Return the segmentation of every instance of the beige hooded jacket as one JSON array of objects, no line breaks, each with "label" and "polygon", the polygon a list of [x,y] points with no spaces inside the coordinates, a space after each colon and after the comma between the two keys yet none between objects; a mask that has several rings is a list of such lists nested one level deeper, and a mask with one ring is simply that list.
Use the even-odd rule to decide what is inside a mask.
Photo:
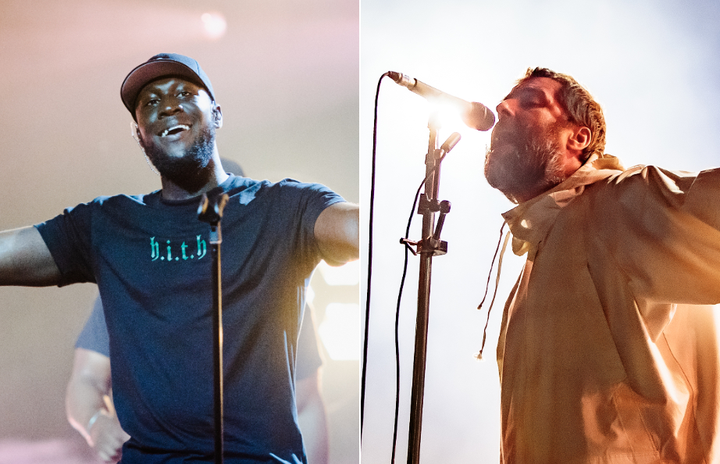
[{"label": "beige hooded jacket", "polygon": [[714,312],[702,307],[684,306],[720,303],[720,169],[693,174],[640,166],[624,171],[614,156],[595,156],[562,184],[504,214],[513,235],[513,252],[527,255],[526,266],[506,304],[497,354],[501,380],[502,430],[501,461],[508,464],[581,463],[720,463],[720,447],[718,443],[720,397],[718,351]]}]

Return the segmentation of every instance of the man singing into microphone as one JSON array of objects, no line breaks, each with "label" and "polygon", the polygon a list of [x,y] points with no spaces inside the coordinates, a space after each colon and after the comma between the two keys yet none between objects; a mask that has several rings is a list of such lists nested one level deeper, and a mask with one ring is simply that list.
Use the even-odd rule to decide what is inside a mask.
[{"label": "man singing into microphone", "polygon": [[720,462],[717,432],[720,425],[717,338],[712,325],[712,313],[695,305],[720,303],[720,168],[692,174],[643,165],[624,171],[617,159],[604,153],[605,124],[601,108],[573,78],[543,68],[531,69],[497,107],[498,119],[486,158],[485,175],[489,183],[518,206],[503,215],[513,235],[513,252],[527,255],[526,265],[506,304],[497,354],[501,380],[502,443],[501,460],[505,463],[687,463]]},{"label": "man singing into microphone", "polygon": [[273,183],[228,175],[222,168],[214,133],[222,126],[223,116],[209,79],[195,60],[181,55],[160,53],[132,70],[121,86],[121,99],[137,124],[136,134],[140,145],[161,176],[162,189],[146,195],[102,197],[66,210],[55,218],[39,225],[0,233],[0,285],[61,286],[78,282],[96,282],[103,302],[109,338],[115,408],[123,429],[131,436],[122,449],[123,464],[150,463],[213,462],[212,337],[212,294],[209,225],[198,220],[199,196],[212,190],[226,192],[229,198],[222,220],[222,256],[225,387],[225,463],[306,463],[295,407],[295,355],[307,281],[320,259],[336,265],[358,258],[358,209],[324,186],[287,180]]}]

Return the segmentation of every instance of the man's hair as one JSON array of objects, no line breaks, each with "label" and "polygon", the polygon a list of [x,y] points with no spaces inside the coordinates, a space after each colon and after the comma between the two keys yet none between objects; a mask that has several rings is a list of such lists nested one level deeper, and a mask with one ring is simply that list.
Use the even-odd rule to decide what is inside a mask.
[{"label": "man's hair", "polygon": [[588,91],[569,75],[558,73],[546,68],[528,68],[524,78],[519,81],[519,84],[531,78],[540,77],[550,78],[561,84],[558,97],[559,101],[566,111],[569,121],[573,123],[588,127],[592,133],[591,143],[583,151],[582,163],[595,153],[599,155],[604,154],[606,135],[606,126],[601,106],[596,102]]}]

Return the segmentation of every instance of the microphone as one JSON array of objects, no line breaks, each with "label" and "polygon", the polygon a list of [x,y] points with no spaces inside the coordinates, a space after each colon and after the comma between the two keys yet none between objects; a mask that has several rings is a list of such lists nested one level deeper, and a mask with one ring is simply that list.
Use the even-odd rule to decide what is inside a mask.
[{"label": "microphone", "polygon": [[411,91],[429,100],[434,100],[445,101],[459,108],[463,122],[469,127],[481,131],[486,131],[492,128],[495,122],[495,117],[491,110],[482,104],[477,102],[469,102],[441,91],[407,75],[396,72],[390,71],[386,74],[398,84],[407,88]]}]

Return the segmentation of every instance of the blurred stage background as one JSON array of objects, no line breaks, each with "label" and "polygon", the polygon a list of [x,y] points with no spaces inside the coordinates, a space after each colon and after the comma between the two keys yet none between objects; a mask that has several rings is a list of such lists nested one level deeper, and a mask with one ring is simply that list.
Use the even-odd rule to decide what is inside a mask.
[{"label": "blurred stage background", "polygon": [[[478,101],[494,109],[528,67],[542,66],[573,75],[604,107],[608,127],[607,152],[619,157],[627,167],[641,163],[691,171],[720,166],[720,4],[710,0],[608,0],[604,1],[548,0],[445,0],[361,0],[360,158],[362,202],[368,204],[374,94],[380,75],[389,70],[405,73],[441,90],[469,101]],[[491,318],[483,363],[473,359],[480,348],[488,303],[483,311],[478,310],[502,221],[500,214],[513,206],[499,193],[487,187],[483,174],[484,153],[491,134],[448,125],[440,141],[458,128],[464,137],[443,163],[439,199],[453,202],[441,237],[449,243],[448,255],[434,258],[433,265],[421,463],[498,462],[499,430],[499,388],[495,351],[504,302],[525,260],[507,251],[498,294]],[[402,269],[403,247],[397,241],[404,234],[414,194],[424,175],[424,157],[427,150],[428,105],[425,100],[386,78],[381,85],[379,114],[374,265],[368,379],[362,453],[364,463],[390,462],[394,400],[394,363],[393,330],[396,297]],[[406,461],[418,271],[418,258],[411,258],[401,313],[401,407],[397,463]],[[421,217],[416,215],[410,239],[419,239]]]},{"label": "blurred stage background", "polygon": [[[131,118],[118,98],[121,81],[132,68],[159,52],[179,52],[196,58],[211,78],[226,123],[217,135],[221,155],[240,163],[249,177],[276,181],[288,177],[324,183],[354,202],[358,202],[358,4],[356,0],[248,0],[169,1],[165,0],[5,0],[0,3],[0,137],[2,141],[0,179],[0,230],[37,223],[57,215],[66,207],[104,195],[145,193],[159,188],[159,178],[151,172],[130,133]],[[81,437],[67,424],[64,411],[65,386],[69,376],[75,340],[88,314],[95,294],[94,284],[57,289],[0,288],[0,463],[93,462]],[[346,330],[349,346],[334,359],[327,355],[324,371],[325,399],[330,421],[331,463],[358,463],[357,280],[328,290],[319,271],[313,281],[326,289],[316,292],[316,321],[322,331]],[[344,317],[326,306],[335,303],[350,305]]]}]

